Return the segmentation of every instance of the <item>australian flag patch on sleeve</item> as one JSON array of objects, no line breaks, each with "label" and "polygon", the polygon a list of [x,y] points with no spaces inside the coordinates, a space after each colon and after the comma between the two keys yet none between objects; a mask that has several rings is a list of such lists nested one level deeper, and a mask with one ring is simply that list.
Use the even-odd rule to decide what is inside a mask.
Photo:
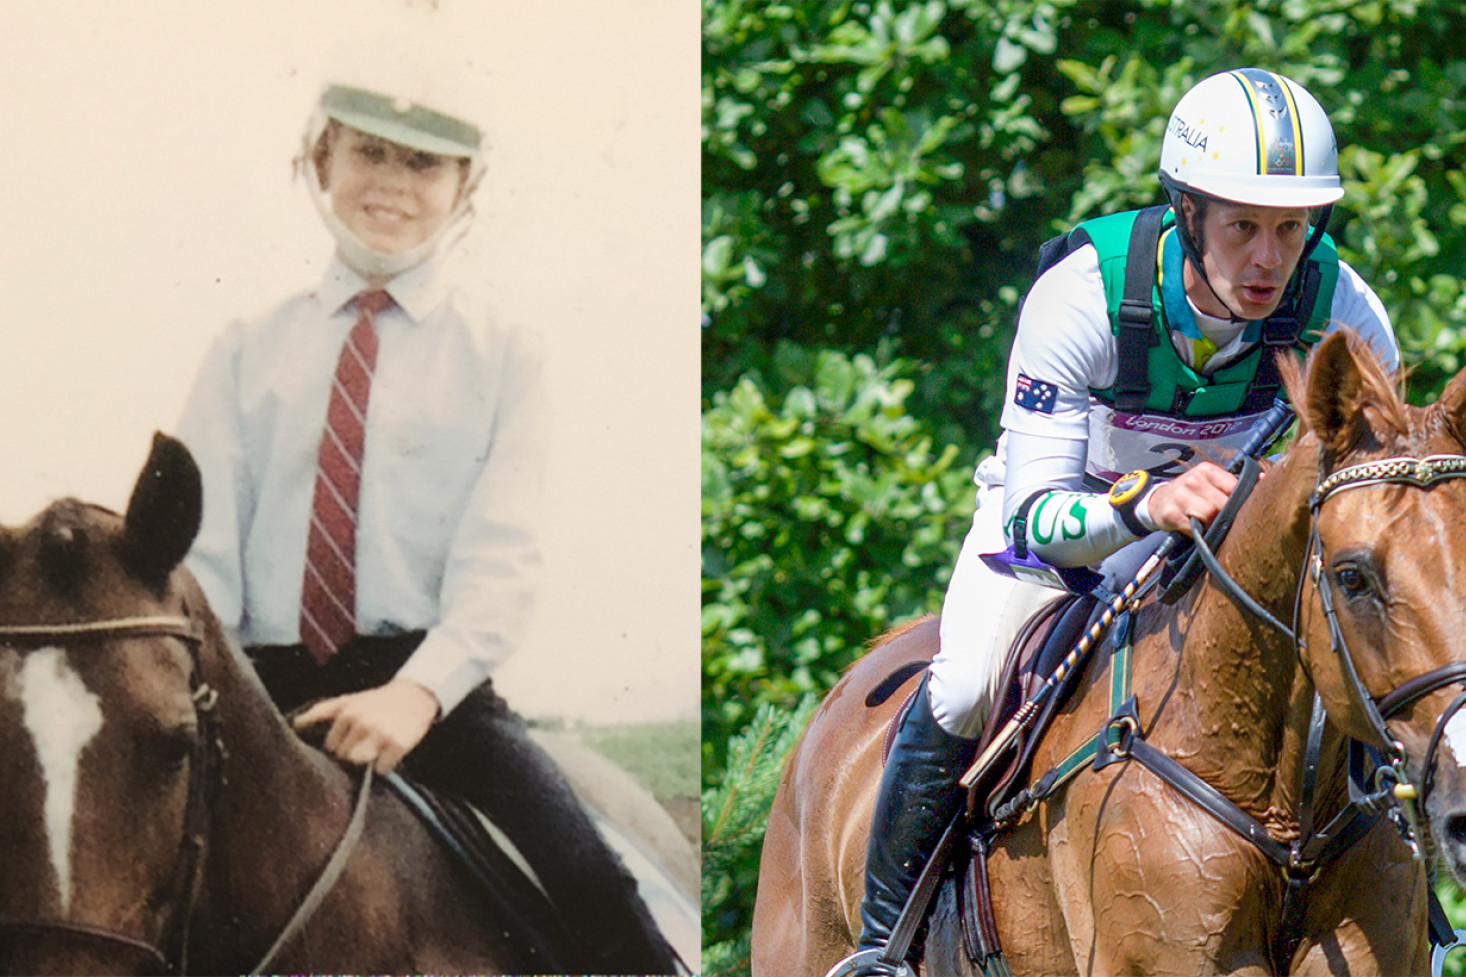
[{"label": "australian flag patch on sleeve", "polygon": [[1031,378],[1021,372],[1016,379],[1016,387],[1014,395],[1014,403],[1018,406],[1034,411],[1049,414],[1053,413],[1057,396],[1057,385]]}]

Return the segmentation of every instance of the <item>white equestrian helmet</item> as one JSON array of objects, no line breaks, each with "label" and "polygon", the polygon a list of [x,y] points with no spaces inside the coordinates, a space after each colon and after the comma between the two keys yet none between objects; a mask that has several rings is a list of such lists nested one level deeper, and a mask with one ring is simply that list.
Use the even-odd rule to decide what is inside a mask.
[{"label": "white equestrian helmet", "polygon": [[1180,99],[1171,114],[1162,143],[1159,175],[1168,192],[1181,191],[1254,206],[1315,208],[1330,205],[1344,196],[1338,173],[1337,146],[1329,119],[1315,98],[1301,86],[1280,74],[1255,68],[1244,68],[1218,73],[1198,83]]},{"label": "white equestrian helmet", "polygon": [[475,124],[404,97],[395,97],[352,86],[334,84],[327,87],[320,97],[319,108],[326,116],[352,128],[410,148],[441,156],[474,158],[479,154],[483,136]]}]

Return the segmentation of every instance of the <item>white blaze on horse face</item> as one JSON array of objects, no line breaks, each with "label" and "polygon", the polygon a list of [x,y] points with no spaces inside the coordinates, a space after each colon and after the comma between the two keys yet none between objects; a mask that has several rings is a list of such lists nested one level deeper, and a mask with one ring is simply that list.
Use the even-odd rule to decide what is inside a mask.
[{"label": "white blaze on horse face", "polygon": [[72,669],[62,648],[41,648],[26,656],[18,677],[23,723],[33,739],[44,785],[44,810],[45,826],[63,914],[68,913],[71,887],[70,868],[71,833],[76,800],[77,775],[82,751],[101,728],[103,720],[99,697],[86,688],[78,674]]},{"label": "white blaze on horse face", "polygon": [[1458,766],[1466,769],[1466,708],[1455,713],[1447,723],[1443,731],[1443,740],[1455,758]]}]

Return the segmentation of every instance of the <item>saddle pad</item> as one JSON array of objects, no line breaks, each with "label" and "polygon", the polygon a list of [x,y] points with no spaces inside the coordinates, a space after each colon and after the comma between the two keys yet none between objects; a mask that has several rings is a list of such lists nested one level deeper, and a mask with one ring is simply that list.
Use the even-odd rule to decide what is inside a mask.
[{"label": "saddle pad", "polygon": [[1044,606],[1020,630],[1012,646],[1008,650],[998,686],[999,694],[990,711],[979,740],[979,750],[986,748],[999,731],[1037,687],[1033,677],[1036,671],[1035,660],[1044,646],[1056,622],[1075,599],[1075,595],[1065,595]]}]

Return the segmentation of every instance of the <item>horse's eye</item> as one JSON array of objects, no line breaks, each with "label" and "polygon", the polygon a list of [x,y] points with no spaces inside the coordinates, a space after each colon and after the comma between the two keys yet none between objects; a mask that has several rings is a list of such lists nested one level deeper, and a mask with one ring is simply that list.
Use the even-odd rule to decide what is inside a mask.
[{"label": "horse's eye", "polygon": [[195,749],[198,735],[196,727],[188,725],[162,733],[156,738],[153,749],[155,759],[165,768],[176,771],[182,768]]},{"label": "horse's eye", "polygon": [[1367,595],[1371,589],[1367,576],[1356,567],[1348,564],[1335,568],[1335,581],[1345,596],[1350,599],[1354,599]]}]

